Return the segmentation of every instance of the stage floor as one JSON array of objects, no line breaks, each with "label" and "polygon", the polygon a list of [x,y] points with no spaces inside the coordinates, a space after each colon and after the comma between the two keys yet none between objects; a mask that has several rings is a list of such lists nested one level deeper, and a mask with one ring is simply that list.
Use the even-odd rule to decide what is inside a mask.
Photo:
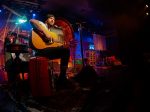
[{"label": "stage floor", "polygon": [[[110,68],[96,68],[99,69],[99,74],[97,74],[98,77],[96,79],[92,78],[82,82],[82,79],[83,78],[87,79],[86,75],[91,76],[94,74],[87,75],[89,74],[85,74],[82,76],[85,76],[80,79],[76,80],[73,78],[69,78],[70,84],[71,85],[67,88],[61,89],[59,90],[53,89],[53,93],[51,96],[47,97],[34,97],[30,94],[28,82],[26,79],[25,82],[21,82],[23,87],[27,88],[21,92],[22,94],[21,100],[18,102],[14,102],[12,97],[9,93],[8,88],[6,85],[1,84],[0,89],[0,106],[1,112],[5,112],[7,111],[2,111],[2,108],[10,110],[10,112],[14,109],[23,110],[28,110],[28,112],[112,112],[116,111],[123,112],[136,112],[142,107],[144,103],[143,98],[145,97],[142,88],[143,81],[139,78],[137,77],[133,77],[137,74],[135,74],[127,68],[125,67],[112,67]],[[90,85],[92,84],[87,82],[89,81],[90,83],[92,79],[93,85]],[[8,103],[5,107],[1,105]],[[91,73],[87,68],[87,73]],[[86,83],[84,86],[83,82],[84,83]],[[81,84],[79,83],[81,82],[83,83]]]}]

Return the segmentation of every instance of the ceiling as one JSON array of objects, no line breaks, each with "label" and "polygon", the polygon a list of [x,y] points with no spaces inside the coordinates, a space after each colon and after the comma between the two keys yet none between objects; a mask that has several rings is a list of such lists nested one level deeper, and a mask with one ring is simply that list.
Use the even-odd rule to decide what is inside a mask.
[{"label": "ceiling", "polygon": [[[123,27],[125,28],[132,23],[133,24],[133,28],[138,26],[136,22],[138,22],[137,18],[139,18],[143,13],[143,8],[144,0],[72,0],[44,0],[6,0],[0,3],[3,4],[16,11],[19,11],[19,14],[21,10],[24,14],[24,12],[28,13],[28,11],[32,11],[31,10],[39,12],[49,11],[55,14],[56,16],[66,18],[71,24],[75,26],[78,23],[82,23],[84,27],[93,31],[94,32],[102,33],[109,32],[113,32],[114,30],[114,25],[118,24],[118,28],[120,24],[121,25],[125,25]],[[126,22],[125,18],[126,18],[128,22]]]}]

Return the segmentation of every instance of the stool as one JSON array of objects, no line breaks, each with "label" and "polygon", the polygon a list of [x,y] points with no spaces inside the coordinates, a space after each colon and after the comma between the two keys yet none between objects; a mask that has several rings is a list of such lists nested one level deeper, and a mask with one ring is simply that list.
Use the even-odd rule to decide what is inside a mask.
[{"label": "stool", "polygon": [[50,75],[49,74],[49,59],[45,57],[38,56],[36,57],[32,57],[29,61],[29,75],[31,90],[32,95],[36,97],[39,96],[51,96],[52,94],[52,79]]}]

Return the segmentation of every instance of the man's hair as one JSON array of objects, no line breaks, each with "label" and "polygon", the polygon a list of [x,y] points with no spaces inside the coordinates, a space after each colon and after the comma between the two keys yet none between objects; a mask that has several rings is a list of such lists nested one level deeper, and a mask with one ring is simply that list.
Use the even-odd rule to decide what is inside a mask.
[{"label": "man's hair", "polygon": [[42,21],[45,22],[48,18],[52,17],[56,17],[52,14],[48,13],[47,14],[43,14]]}]

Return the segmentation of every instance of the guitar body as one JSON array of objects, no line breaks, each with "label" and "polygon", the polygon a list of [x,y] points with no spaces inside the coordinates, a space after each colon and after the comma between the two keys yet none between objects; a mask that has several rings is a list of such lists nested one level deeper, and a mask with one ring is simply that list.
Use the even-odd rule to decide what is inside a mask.
[{"label": "guitar body", "polygon": [[[64,37],[63,36],[59,36],[61,35],[54,32],[49,32],[49,35],[53,38],[51,42],[48,42],[44,41],[44,38],[47,38],[37,33],[36,31],[32,30],[32,34],[30,35],[32,35],[31,40],[31,42],[33,46],[35,49],[39,49],[39,50],[51,47],[58,47],[63,46],[64,42],[64,38],[63,40]],[[50,38],[49,40],[51,40]]]}]

